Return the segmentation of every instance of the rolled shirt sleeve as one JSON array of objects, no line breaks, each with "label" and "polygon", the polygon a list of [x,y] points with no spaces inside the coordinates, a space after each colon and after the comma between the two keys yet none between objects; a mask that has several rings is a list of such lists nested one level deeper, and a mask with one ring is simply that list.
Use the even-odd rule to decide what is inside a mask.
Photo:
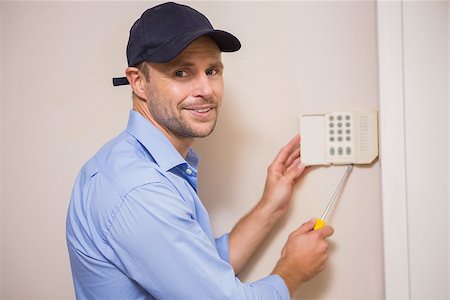
[{"label": "rolled shirt sleeve", "polygon": [[229,263],[228,246],[228,234],[212,241],[197,221],[192,206],[179,196],[176,190],[162,183],[150,183],[138,187],[128,193],[105,235],[106,246],[103,254],[124,273],[157,299],[200,299],[290,299],[289,292],[283,280],[278,275],[272,275],[255,282],[247,284],[243,283],[235,276],[233,268]]},{"label": "rolled shirt sleeve", "polygon": [[216,248],[220,257],[225,261],[229,263],[230,263],[229,252],[229,234],[227,233],[218,238],[215,239],[215,242]]}]

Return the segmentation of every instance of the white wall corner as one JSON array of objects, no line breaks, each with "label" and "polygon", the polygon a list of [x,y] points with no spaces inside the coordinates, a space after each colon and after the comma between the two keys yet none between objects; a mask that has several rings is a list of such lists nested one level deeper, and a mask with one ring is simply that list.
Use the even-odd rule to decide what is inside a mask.
[{"label": "white wall corner", "polygon": [[5,5],[3,1],[0,1],[0,298],[3,299],[3,282],[2,278],[3,274],[3,247],[2,243],[3,237],[3,224],[2,222],[3,218],[2,214],[3,210],[3,173],[3,132],[4,128],[3,123],[3,93],[4,89],[3,86],[4,82],[3,73],[4,68],[3,61],[3,47],[4,43],[3,39],[3,35],[4,5]]},{"label": "white wall corner", "polygon": [[409,255],[408,250],[408,228],[407,205],[405,136],[404,109],[404,85],[402,7],[402,2],[377,1],[377,10],[379,63],[380,119],[380,149],[383,214],[384,260],[385,290],[385,300],[410,299]]}]

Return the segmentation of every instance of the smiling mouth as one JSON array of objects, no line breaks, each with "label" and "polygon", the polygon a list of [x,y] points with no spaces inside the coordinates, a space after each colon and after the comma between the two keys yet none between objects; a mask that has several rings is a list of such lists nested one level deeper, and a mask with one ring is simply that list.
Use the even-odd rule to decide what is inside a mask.
[{"label": "smiling mouth", "polygon": [[205,121],[205,120],[209,120],[212,116],[213,115],[214,107],[208,107],[206,108],[185,108],[194,118]]},{"label": "smiling mouth", "polygon": [[185,110],[195,113],[206,113],[211,111],[216,107],[210,106],[193,106],[189,107],[184,107]]},{"label": "smiling mouth", "polygon": [[211,108],[206,108],[204,109],[192,110],[198,113],[205,113],[210,111],[211,110],[213,109]]}]

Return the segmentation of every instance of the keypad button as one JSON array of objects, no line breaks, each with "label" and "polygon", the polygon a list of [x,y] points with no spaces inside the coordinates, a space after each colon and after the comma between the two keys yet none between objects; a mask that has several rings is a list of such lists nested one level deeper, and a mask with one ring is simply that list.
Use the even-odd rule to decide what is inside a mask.
[{"label": "keypad button", "polygon": [[348,115],[346,115],[345,118],[345,120],[348,120],[346,121],[350,120],[350,116]]},{"label": "keypad button", "polygon": [[334,120],[334,116],[330,116],[329,119],[331,121],[333,121]]},{"label": "keypad button", "polygon": [[340,142],[342,142],[343,138],[340,136],[336,139]]},{"label": "keypad button", "polygon": [[346,132],[346,134],[350,134],[351,130],[350,132],[350,129],[348,129],[344,132]]},{"label": "keypad button", "polygon": [[333,141],[334,143],[335,139],[334,137],[330,137],[329,139],[332,143]]},{"label": "keypad button", "polygon": [[334,127],[334,123],[329,123],[329,127],[332,128]]},{"label": "keypad button", "polygon": [[344,125],[346,125],[346,127],[350,127],[350,123],[348,122]]},{"label": "keypad button", "polygon": [[330,130],[329,133],[331,135],[333,135],[334,134],[334,130]]},{"label": "keypad button", "polygon": [[351,148],[350,147],[346,147],[346,153],[347,155],[351,155]]},{"label": "keypad button", "polygon": [[339,147],[338,150],[338,155],[343,155],[343,151],[342,147]]},{"label": "keypad button", "polygon": [[342,123],[338,123],[337,125],[339,128],[342,127]]},{"label": "keypad button", "polygon": [[335,148],[333,147],[332,146],[329,150],[330,155],[333,156],[335,155]]},{"label": "keypad button", "polygon": [[338,121],[341,121],[342,120],[342,116],[340,115],[338,115],[337,118]]},{"label": "keypad button", "polygon": [[337,131],[338,134],[342,134],[344,132],[340,129],[338,130]]},{"label": "keypad button", "polygon": [[345,140],[346,138],[346,141],[350,141],[351,139],[351,137],[350,136],[346,136]]}]

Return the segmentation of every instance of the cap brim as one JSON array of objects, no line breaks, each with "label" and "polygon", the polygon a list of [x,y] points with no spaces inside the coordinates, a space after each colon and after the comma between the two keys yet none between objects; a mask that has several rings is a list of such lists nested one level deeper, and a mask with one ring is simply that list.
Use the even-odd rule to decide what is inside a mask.
[{"label": "cap brim", "polygon": [[233,52],[238,51],[241,47],[240,41],[233,35],[225,31],[219,30],[207,29],[197,31],[189,32],[179,36],[166,43],[145,56],[143,60],[158,63],[165,63],[174,59],[187,47],[195,40],[200,37],[206,35],[212,38],[216,43],[222,52]]},{"label": "cap brim", "polygon": [[217,43],[219,47],[222,52],[233,52],[237,51],[241,48],[241,44],[239,40],[233,35],[232,34],[225,31],[219,30],[215,30],[207,34],[209,36]]}]

